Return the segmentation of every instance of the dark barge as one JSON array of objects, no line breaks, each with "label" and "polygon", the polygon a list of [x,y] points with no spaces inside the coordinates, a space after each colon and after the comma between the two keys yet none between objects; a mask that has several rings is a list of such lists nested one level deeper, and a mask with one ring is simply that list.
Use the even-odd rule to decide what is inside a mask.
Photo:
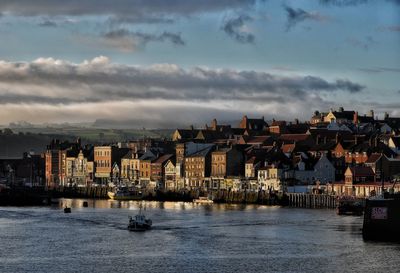
[{"label": "dark barge", "polygon": [[367,199],[365,206],[363,226],[362,232],[364,240],[376,240],[393,241],[400,242],[400,193],[392,194],[385,193],[384,197],[382,198]]}]

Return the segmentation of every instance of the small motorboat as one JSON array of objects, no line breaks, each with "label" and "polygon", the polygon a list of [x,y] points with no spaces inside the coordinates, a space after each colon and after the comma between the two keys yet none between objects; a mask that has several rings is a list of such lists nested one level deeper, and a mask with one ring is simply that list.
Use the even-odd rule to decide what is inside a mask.
[{"label": "small motorboat", "polygon": [[139,214],[133,217],[129,217],[129,221],[128,230],[131,231],[145,231],[151,229],[152,224],[152,220],[145,217],[146,216],[142,213],[142,209],[140,208]]},{"label": "small motorboat", "polygon": [[142,192],[135,189],[124,187],[118,187],[112,191],[108,191],[107,194],[110,199],[115,200],[127,201],[132,200],[139,200],[143,199],[143,195]]},{"label": "small motorboat", "polygon": [[64,213],[71,213],[71,208],[69,207],[65,207],[64,209]]},{"label": "small motorboat", "polygon": [[198,199],[194,199],[193,202],[193,203],[206,204],[213,204],[213,200],[209,199],[211,198],[205,197],[199,197]]},{"label": "small motorboat", "polygon": [[337,214],[340,215],[352,215],[359,216],[363,215],[364,207],[361,201],[353,197],[348,197],[344,196],[344,197],[339,198],[339,200],[337,208]]}]

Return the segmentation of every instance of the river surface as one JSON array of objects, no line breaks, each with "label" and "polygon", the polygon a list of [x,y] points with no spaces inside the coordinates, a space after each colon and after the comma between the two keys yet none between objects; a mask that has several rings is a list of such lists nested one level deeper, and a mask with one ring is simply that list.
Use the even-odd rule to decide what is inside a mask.
[{"label": "river surface", "polygon": [[[234,272],[238,273],[245,272],[400,272],[400,245],[380,242],[364,242],[361,235],[362,217],[344,216],[337,216],[334,210],[318,210],[249,205],[233,205],[221,204],[207,205],[176,202],[145,202],[146,215],[153,220],[153,230],[141,233],[127,231],[128,217],[138,212],[139,202],[123,202],[106,200],[96,201],[89,200],[89,207],[83,207],[83,199],[60,199],[59,203],[50,207],[0,207],[0,272],[148,272]],[[72,206],[72,214],[64,214],[62,209],[65,205]]]}]

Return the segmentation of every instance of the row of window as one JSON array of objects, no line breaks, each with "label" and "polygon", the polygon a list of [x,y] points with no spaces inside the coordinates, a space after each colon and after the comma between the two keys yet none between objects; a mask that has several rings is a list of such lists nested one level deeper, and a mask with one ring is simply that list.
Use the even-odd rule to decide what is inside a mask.
[{"label": "row of window", "polygon": [[98,160],[100,161],[96,161],[97,167],[111,167],[110,161],[106,160]]},{"label": "row of window", "polygon": [[111,152],[109,151],[96,151],[94,152],[95,156],[110,156],[111,154]]}]

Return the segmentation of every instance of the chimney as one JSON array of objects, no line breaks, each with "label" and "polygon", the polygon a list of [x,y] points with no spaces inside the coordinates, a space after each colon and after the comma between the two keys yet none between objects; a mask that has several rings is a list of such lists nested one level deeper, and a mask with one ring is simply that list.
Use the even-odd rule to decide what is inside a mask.
[{"label": "chimney", "polygon": [[339,107],[339,111],[337,112],[343,112],[344,110],[344,108],[343,107]]},{"label": "chimney", "polygon": [[389,117],[389,113],[385,112],[384,115],[384,120],[388,119]]},{"label": "chimney", "polygon": [[358,124],[358,113],[356,110],[353,116],[353,122],[354,124]]},{"label": "chimney", "polygon": [[213,130],[216,130],[217,126],[217,120],[215,118],[212,120],[211,127]]},{"label": "chimney", "polygon": [[298,125],[299,123],[299,119],[296,118],[295,120],[295,124]]},{"label": "chimney", "polygon": [[372,110],[370,110],[368,114],[368,117],[372,117],[373,119],[374,115],[374,111]]}]

